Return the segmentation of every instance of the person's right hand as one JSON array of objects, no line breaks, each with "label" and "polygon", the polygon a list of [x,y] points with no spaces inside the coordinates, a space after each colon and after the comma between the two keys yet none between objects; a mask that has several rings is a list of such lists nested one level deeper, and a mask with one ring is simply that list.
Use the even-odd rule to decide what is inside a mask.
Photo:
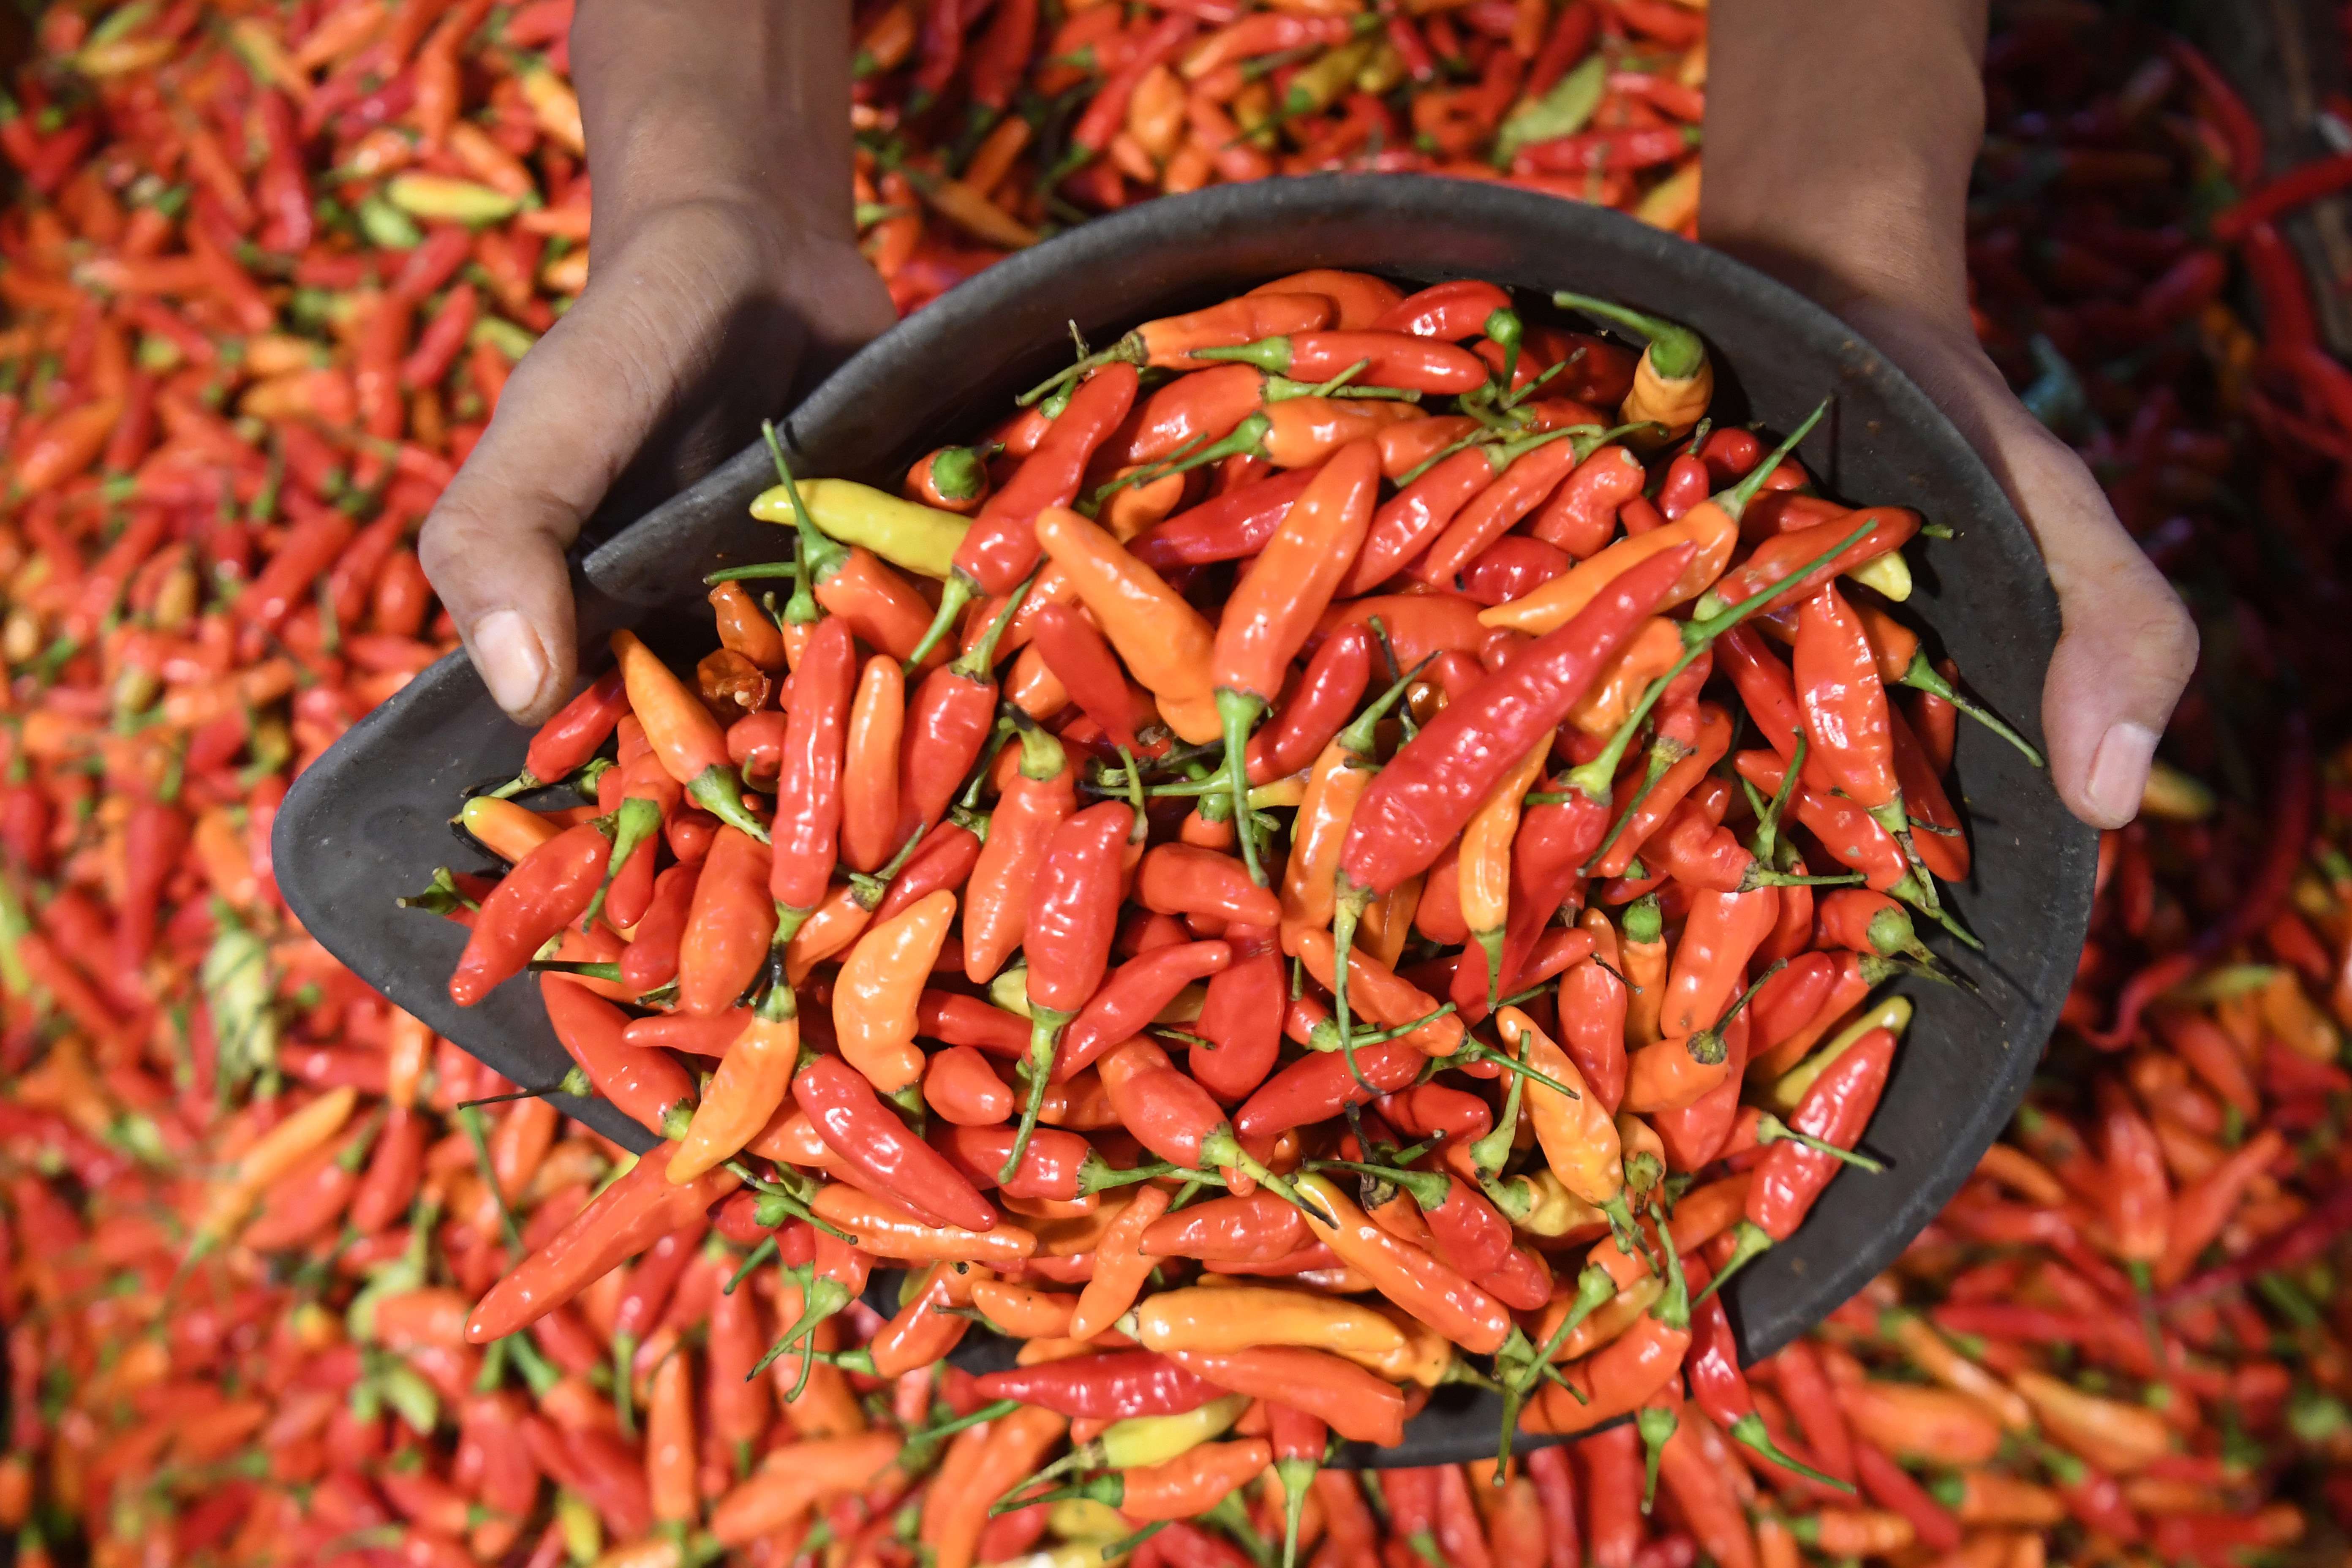
[{"label": "person's right hand", "polygon": [[886,289],[855,246],[849,192],[846,6],[835,0],[727,0],[677,16],[646,0],[622,7],[583,6],[573,32],[573,59],[595,178],[592,279],[576,304],[517,365],[483,438],[425,522],[419,556],[493,697],[519,722],[539,722],[566,698],[575,679],[575,629],[564,551],[624,471],[665,489],[690,481],[753,436],[761,417],[780,415],[805,372],[827,367],[895,319]]}]

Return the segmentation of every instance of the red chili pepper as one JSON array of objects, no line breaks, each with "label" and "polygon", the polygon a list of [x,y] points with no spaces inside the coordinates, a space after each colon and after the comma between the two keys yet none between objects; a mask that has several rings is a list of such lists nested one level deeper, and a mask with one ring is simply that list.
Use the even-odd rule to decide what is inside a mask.
[{"label": "red chili pepper", "polygon": [[794,670],[786,706],[787,728],[776,787],[778,811],[771,828],[772,850],[769,891],[778,907],[776,939],[788,942],[824,897],[832,877],[842,811],[841,778],[846,724],[859,666],[854,639],[842,618],[834,616],[818,624]]},{"label": "red chili pepper", "polygon": [[1124,854],[1135,817],[1123,803],[1105,802],[1066,819],[1049,840],[1032,897],[1024,944],[1028,962],[1025,987],[1034,1022],[1026,1070],[1029,1090],[1014,1150],[1004,1172],[1015,1167],[1035,1123],[1065,1027],[1093,999],[1107,970],[1121,899]]},{"label": "red chili pepper", "polygon": [[[910,699],[902,731],[898,779],[899,813],[896,836],[902,846],[919,831],[935,830],[978,760],[994,724],[999,694],[993,667],[1000,643],[1024,595],[1016,592],[971,651],[929,673]],[[1023,526],[1031,529],[1034,514]]]},{"label": "red chili pepper", "polygon": [[1133,556],[1157,572],[1169,574],[1176,568],[1254,557],[1271,540],[1294,502],[1320,471],[1318,467],[1284,470],[1237,488],[1179,511],[1137,536],[1129,546]]},{"label": "red chili pepper", "polygon": [[1003,487],[992,495],[973,520],[956,552],[953,571],[945,584],[938,616],[908,662],[919,661],[951,628],[974,594],[1008,595],[1034,571],[1041,554],[1034,529],[1037,513],[1047,506],[1067,507],[1076,500],[1088,465],[1102,444],[1129,415],[1139,384],[1135,366],[1114,363],[1099,368],[1078,384],[1062,413],[1054,419],[1040,442]]},{"label": "red chili pepper", "polygon": [[1199,1408],[1218,1394],[1218,1385],[1155,1352],[1138,1349],[1100,1353],[985,1374],[974,1384],[974,1394],[988,1401],[1013,1400],[1050,1409],[1069,1416],[1110,1421],[1180,1414]]},{"label": "red chili pepper", "polygon": [[[1433,862],[1500,778],[1542,734],[1556,727],[1646,616],[1655,612],[1696,552],[1681,544],[1654,555],[1623,572],[1571,620],[1538,639],[1462,700],[1450,704],[1401,749],[1359,800],[1342,854],[1336,945],[1344,956],[1364,905]],[[1349,1032],[1345,982],[1336,990],[1340,1033]]]},{"label": "red chili pepper", "polygon": [[500,983],[522,972],[541,947],[581,917],[601,884],[612,845],[608,826],[600,820],[572,828],[539,847],[523,858],[484,901],[448,986],[452,999],[463,1007],[477,1005]]},{"label": "red chili pepper", "polygon": [[[1836,1155],[1791,1140],[1776,1143],[1756,1171],[1738,1234],[1738,1245],[1717,1275],[1716,1286],[1774,1243],[1792,1235],[1843,1163]],[[1840,1150],[1851,1150],[1867,1126],[1892,1065],[1896,1038],[1891,1029],[1871,1029],[1828,1066],[1813,1084],[1788,1124],[1796,1132]]]},{"label": "red chili pepper", "polygon": [[1262,1084],[1275,1065],[1281,1041],[1286,977],[1276,931],[1273,927],[1237,923],[1228,926],[1224,940],[1232,956],[1229,966],[1210,976],[1203,1005],[1193,1029],[1207,1045],[1194,1047],[1189,1065],[1192,1075],[1222,1103],[1232,1104],[1245,1099]]}]

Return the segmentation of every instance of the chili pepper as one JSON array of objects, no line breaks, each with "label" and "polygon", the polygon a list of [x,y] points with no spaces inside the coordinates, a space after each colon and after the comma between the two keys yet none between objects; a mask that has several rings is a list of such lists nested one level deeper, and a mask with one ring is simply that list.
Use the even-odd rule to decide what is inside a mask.
[{"label": "chili pepper", "polygon": [[778,923],[774,903],[768,891],[770,852],[766,845],[730,826],[719,828],[696,882],[679,951],[677,984],[681,1009],[697,1016],[712,1016],[732,1008],[766,961]]},{"label": "chili pepper", "polygon": [[1300,1197],[1312,1206],[1305,1211],[1309,1230],[1349,1264],[1372,1279],[1376,1288],[1404,1310],[1464,1347],[1485,1354],[1502,1345],[1511,1327],[1507,1313],[1491,1299],[1428,1254],[1398,1240],[1370,1220],[1324,1177],[1307,1174],[1296,1182]]},{"label": "chili pepper", "polygon": [[1196,1409],[1214,1397],[1217,1385],[1154,1351],[1133,1350],[1106,1352],[988,1374],[976,1381],[975,1394],[988,1400],[1013,1400],[1054,1410],[1066,1416],[1118,1421],[1141,1416],[1173,1415]]},{"label": "chili pepper", "polygon": [[1774,1443],[1756,1408],[1754,1396],[1739,1366],[1729,1321],[1719,1298],[1711,1296],[1693,1306],[1692,1342],[1685,1366],[1694,1400],[1728,1436],[1780,1467],[1850,1493],[1851,1486],[1788,1457]]},{"label": "chili pepper", "polygon": [[1201,1513],[1263,1471],[1272,1461],[1271,1447],[1264,1437],[1234,1442],[1203,1444],[1163,1463],[1120,1470],[1026,1500],[1032,1503],[1082,1498],[1108,1504],[1135,1521],[1182,1520]]},{"label": "chili pepper", "polygon": [[742,805],[740,781],[728,756],[724,733],[700,703],[633,633],[614,632],[611,640],[623,676],[628,706],[644,725],[647,740],[669,773],[700,806],[761,844],[767,843],[767,830]]},{"label": "chili pepper", "polygon": [[1863,625],[1832,584],[1802,601],[1794,673],[1808,738],[1834,788],[1867,809],[1875,811],[1899,802],[1888,708]]},{"label": "chili pepper", "polygon": [[530,852],[486,899],[449,984],[451,998],[460,1005],[475,1005],[502,982],[522,972],[541,946],[583,914],[602,881],[612,845],[609,826],[598,820],[572,828]]},{"label": "chili pepper", "polygon": [[1064,1030],[1098,989],[1107,967],[1121,891],[1121,857],[1134,818],[1123,803],[1106,802],[1076,814],[1058,826],[1048,842],[1031,900],[1024,944],[1028,960],[1024,988],[1034,1026],[1026,1069],[1029,1090],[1014,1147],[1002,1174],[1010,1174],[1034,1130]]},{"label": "chili pepper", "polygon": [[2103,1207],[2112,1236],[2111,1247],[2116,1258],[2144,1269],[2163,1257],[2171,1225],[2173,1198],[2163,1156],[2153,1126],[2142,1116],[2121,1084],[2104,1077],[2097,1085]]},{"label": "chili pepper", "polygon": [[684,1184],[672,1184],[665,1172],[666,1162],[649,1155],[595,1198],[539,1250],[501,1279],[476,1306],[466,1325],[468,1342],[478,1344],[504,1337],[562,1305],[616,1264],[644,1249],[662,1236],[698,1221],[704,1211],[736,1186],[739,1179],[725,1172],[711,1172]]},{"label": "chili pepper", "polygon": [[908,841],[898,852],[904,859],[896,875],[887,879],[887,887],[871,912],[871,920],[887,920],[938,890],[954,891],[964,885],[975,866],[982,843],[979,834],[960,824],[949,823]]},{"label": "chili pepper", "polygon": [[710,1516],[711,1537],[722,1545],[744,1545],[794,1520],[819,1499],[862,1489],[898,1458],[903,1441],[898,1434],[879,1431],[807,1441],[772,1451],[752,1474],[721,1497]]},{"label": "chili pepper", "polygon": [[[1586,612],[1538,641],[1461,702],[1451,704],[1402,749],[1365,792],[1352,820],[1340,862],[1334,942],[1344,955],[1364,904],[1431,862],[1536,735],[1556,725],[1642,618],[1651,614],[1693,556],[1689,548],[1677,548],[1633,567]],[[1342,1037],[1349,1027],[1347,986],[1334,991]]]},{"label": "chili pepper", "polygon": [[1136,560],[1156,572],[1255,555],[1272,537],[1290,508],[1320,469],[1305,467],[1270,475],[1185,509],[1150,528],[1129,543]]},{"label": "chili pepper", "polygon": [[[1776,1145],[1759,1167],[1739,1229],[1738,1247],[1716,1275],[1716,1287],[1752,1258],[1792,1233],[1842,1164],[1838,1155],[1792,1139]],[[1831,1063],[1808,1090],[1789,1124],[1794,1131],[1840,1150],[1851,1149],[1866,1127],[1892,1065],[1896,1034],[1890,1028],[1873,1028]]]},{"label": "chili pepper", "polygon": [[915,1083],[922,1073],[922,1056],[914,1045],[920,993],[937,962],[955,910],[955,895],[940,889],[887,921],[868,927],[843,964],[834,990],[833,1021],[843,1058],[884,1094],[896,1094]]},{"label": "chili pepper", "polygon": [[936,618],[908,658],[909,664],[921,660],[955,623],[974,594],[1007,595],[1035,570],[1041,541],[1034,527],[1042,510],[1066,507],[1076,499],[1081,479],[1097,447],[1126,417],[1139,385],[1133,365],[1112,363],[1097,369],[1079,383],[1068,404],[1010,480],[986,500],[958,547]]},{"label": "chili pepper", "polygon": [[660,1052],[630,1046],[623,1037],[627,1019],[617,1008],[567,977],[550,974],[541,980],[541,994],[557,1037],[596,1090],[641,1124],[656,1131],[664,1129],[674,1108],[692,1109],[695,1098],[691,1080],[672,1058]]},{"label": "chili pepper", "polygon": [[1227,927],[1224,939],[1232,958],[1227,967],[1210,976],[1202,1011],[1192,1028],[1207,1046],[1195,1047],[1189,1063],[1191,1074],[1222,1103],[1240,1102],[1255,1090],[1273,1068],[1280,1046],[1286,977],[1275,928],[1237,923]]},{"label": "chili pepper", "polygon": [[1035,647],[1055,676],[1062,681],[1073,701],[1099,725],[1118,746],[1135,754],[1150,751],[1138,736],[1156,721],[1150,709],[1136,700],[1123,671],[1100,635],[1079,613],[1060,605],[1049,605],[1036,613],[1034,633]]}]

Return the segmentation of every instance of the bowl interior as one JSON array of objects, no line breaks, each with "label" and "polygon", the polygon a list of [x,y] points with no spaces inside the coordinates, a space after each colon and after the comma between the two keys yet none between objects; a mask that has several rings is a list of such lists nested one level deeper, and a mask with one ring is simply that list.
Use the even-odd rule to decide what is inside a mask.
[{"label": "bowl interior", "polygon": [[[1150,202],[1014,255],[926,308],[850,360],[791,416],[784,427],[797,471],[892,485],[914,457],[1000,418],[1013,395],[1066,362],[1070,323],[1098,345],[1133,324],[1308,267],[1353,267],[1412,284],[1479,276],[1541,300],[1560,287],[1617,300],[1693,324],[1707,338],[1718,374],[1717,416],[1789,430],[1826,395],[1835,403],[1799,454],[1826,490],[1844,500],[1912,505],[1956,534],[1912,547],[1916,589],[1905,615],[1954,658],[1981,699],[2037,739],[2040,685],[2060,627],[2054,596],[2031,538],[1986,468],[1917,388],[1840,321],[1739,263],[1607,211],[1496,185],[1416,176],[1343,175],[1267,181]],[[2096,836],[2068,816],[2044,775],[2000,741],[1964,723],[1955,769],[1975,848],[1975,874],[1948,900],[1986,945],[1982,955],[1937,942],[1981,994],[1906,982],[1918,1009],[1865,1143],[1889,1171],[1840,1175],[1798,1235],[1749,1268],[1724,1291],[1747,1359],[1769,1354],[1843,1300],[1899,1252],[1958,1187],[2021,1099],[2066,992],[2087,920]],[[464,939],[457,926],[394,906],[441,866],[486,868],[446,824],[467,786],[516,772],[529,737],[501,715],[460,655],[429,668],[359,724],[295,783],[275,828],[276,870],[291,908],[320,942],[385,994],[520,1085],[554,1084],[569,1067],[526,976],[463,1011],[444,989]],[[772,481],[769,457],[757,443],[585,556],[576,571],[585,642],[623,626],[689,656],[713,645],[698,577],[722,564],[776,558],[790,547],[782,531],[748,518],[747,502]],[[1444,1400],[1381,1461],[1418,1464],[1492,1450],[1492,1420],[1467,1401]],[[559,1106],[634,1148],[655,1140],[607,1102],[556,1099]]]}]

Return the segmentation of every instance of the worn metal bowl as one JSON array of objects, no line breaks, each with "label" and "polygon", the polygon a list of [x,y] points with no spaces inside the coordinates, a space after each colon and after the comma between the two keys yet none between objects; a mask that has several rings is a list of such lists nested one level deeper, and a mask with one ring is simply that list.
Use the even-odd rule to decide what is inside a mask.
[{"label": "worn metal bowl", "polygon": [[[1708,339],[1718,371],[1717,416],[1790,429],[1826,395],[1835,402],[1800,455],[1827,489],[1848,500],[1913,506],[1956,533],[1916,549],[1912,620],[1931,628],[1985,700],[2031,732],[2060,617],[2034,543],[1987,469],[1919,390],[1852,331],[1811,302],[1729,258],[1601,209],[1489,184],[1414,176],[1342,175],[1260,182],[1144,204],[1014,255],[929,306],[855,356],[792,414],[783,426],[798,471],[892,484],[911,460],[942,440],[973,435],[1066,357],[1068,322],[1099,343],[1132,325],[1308,266],[1360,268],[1415,285],[1473,275],[1542,298],[1559,288],[1612,298],[1693,324]],[[1917,1013],[1865,1143],[1888,1172],[1839,1176],[1799,1234],[1745,1271],[1725,1291],[1747,1357],[1767,1355],[1827,1313],[1895,1256],[1958,1187],[2021,1099],[2068,986],[2087,920],[2096,839],[2064,810],[2047,778],[2000,741],[1963,724],[1956,770],[1975,843],[1975,874],[1950,900],[1987,952],[1951,954],[1981,993],[1915,985]],[[276,822],[276,870],[292,910],[330,951],[394,1001],[520,1085],[555,1083],[569,1066],[526,976],[464,1011],[445,992],[464,936],[456,925],[394,906],[442,865],[479,866],[446,824],[467,786],[518,771],[528,736],[502,716],[461,655],[419,675],[300,776]],[[699,574],[782,552],[782,532],[747,517],[747,502],[773,481],[768,454],[754,445],[578,561],[583,638],[634,626],[664,651],[693,657],[713,646]],[[1494,1397],[1450,1388],[1411,1427],[1402,1448],[1354,1455],[1360,1464],[1427,1464],[1493,1451]],[[561,1108],[635,1148],[655,1140],[608,1103],[558,1099]]]}]

